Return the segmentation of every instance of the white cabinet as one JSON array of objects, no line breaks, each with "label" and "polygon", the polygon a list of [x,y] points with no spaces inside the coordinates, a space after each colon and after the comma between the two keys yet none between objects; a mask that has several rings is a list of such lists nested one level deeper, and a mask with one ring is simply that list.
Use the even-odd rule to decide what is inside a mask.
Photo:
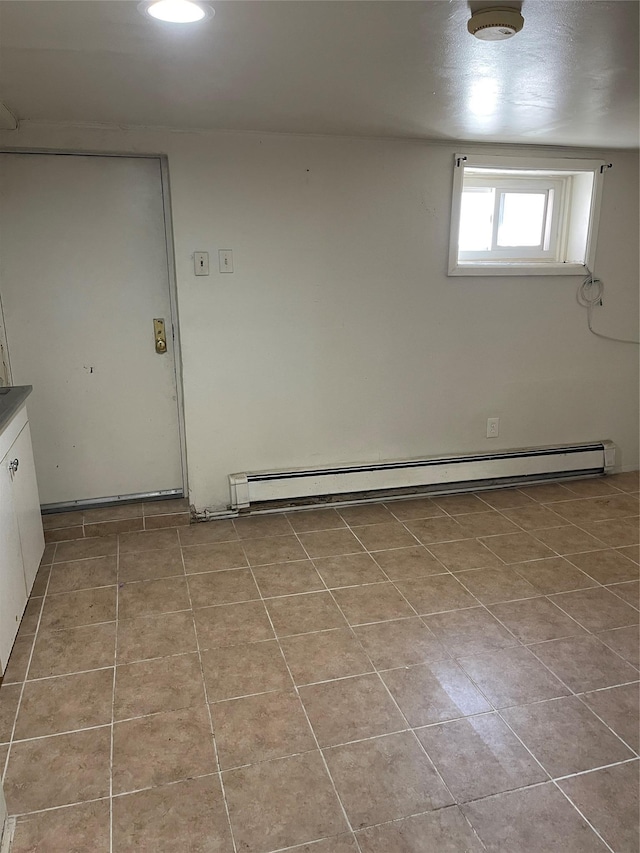
[{"label": "white cabinet", "polygon": [[14,416],[0,435],[0,550],[0,673],[4,671],[44,549],[44,540],[29,428],[24,405]]}]

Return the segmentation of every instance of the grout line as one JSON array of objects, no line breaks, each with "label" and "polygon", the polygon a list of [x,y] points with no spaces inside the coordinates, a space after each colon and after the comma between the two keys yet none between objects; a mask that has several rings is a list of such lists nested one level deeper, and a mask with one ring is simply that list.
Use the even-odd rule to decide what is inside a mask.
[{"label": "grout line", "polygon": [[109,837],[110,853],[113,853],[113,826],[114,822],[113,809],[113,777],[114,755],[114,732],[116,685],[118,638],[119,595],[120,583],[119,571],[120,559],[120,541],[118,536],[116,543],[116,604],[115,621],[116,625],[114,649],[112,690],[110,737],[109,778]]},{"label": "grout line", "polygon": [[[234,853],[238,850],[235,839],[230,817],[230,813],[220,765],[218,749],[215,733],[211,708],[208,698],[207,687],[202,660],[202,655],[199,636],[195,620],[195,612],[193,606],[188,582],[185,582],[190,605],[194,632],[202,682],[203,693],[206,710],[209,720],[210,731],[213,747],[217,778],[219,783],[230,835],[232,845]],[[186,575],[186,569],[184,561],[184,554],[181,548],[181,558]]]},{"label": "grout line", "polygon": [[[260,592],[263,607],[265,611],[278,646],[281,656],[286,667],[294,690],[306,719],[307,725],[319,754],[339,805],[344,819],[359,852],[363,853],[355,833],[345,807],[340,797],[334,780],[331,774],[323,752],[320,746],[303,701],[302,701],[299,690],[288,663],[278,635],[276,631],[270,613]],[[255,584],[259,592],[260,591],[253,572],[253,567],[249,567]],[[295,532],[294,533],[305,553],[309,556],[306,549]],[[324,584],[324,579],[320,579]]]}]

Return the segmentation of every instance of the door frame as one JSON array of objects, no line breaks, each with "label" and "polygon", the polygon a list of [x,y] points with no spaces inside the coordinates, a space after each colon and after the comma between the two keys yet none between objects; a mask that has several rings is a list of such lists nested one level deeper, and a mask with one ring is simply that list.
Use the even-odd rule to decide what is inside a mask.
[{"label": "door frame", "polygon": [[[159,161],[163,212],[164,232],[168,278],[172,336],[173,340],[174,368],[178,422],[180,461],[182,476],[182,496],[189,498],[185,419],[182,358],[177,292],[177,284],[168,156],[164,154],[90,151],[70,149],[26,148],[2,147],[0,149],[0,154],[41,154],[61,156],[85,156],[109,158],[148,159]],[[0,280],[0,340],[4,347],[9,385],[12,381],[10,357],[6,341],[1,297],[2,285]],[[70,509],[82,505],[105,505],[105,500],[99,501],[75,501],[58,509]],[[135,496],[139,498],[162,497],[162,493],[150,492]],[[109,503],[118,503],[117,498]],[[172,494],[167,497],[180,497]],[[50,511],[56,511],[52,505]]]}]

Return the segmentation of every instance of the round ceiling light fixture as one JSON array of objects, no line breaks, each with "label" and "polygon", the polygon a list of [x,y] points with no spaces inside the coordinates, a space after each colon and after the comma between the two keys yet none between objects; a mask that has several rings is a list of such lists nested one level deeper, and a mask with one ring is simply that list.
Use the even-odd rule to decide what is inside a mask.
[{"label": "round ceiling light fixture", "polygon": [[493,41],[509,39],[519,32],[523,28],[524,19],[518,10],[511,8],[495,7],[475,12],[469,20],[467,24],[468,31],[477,38],[484,41]]},{"label": "round ceiling light fixture", "polygon": [[184,23],[195,23],[213,15],[215,11],[210,7],[204,6],[190,0],[156,0],[156,2],[144,3],[144,11],[153,18],[166,22],[183,24]]}]

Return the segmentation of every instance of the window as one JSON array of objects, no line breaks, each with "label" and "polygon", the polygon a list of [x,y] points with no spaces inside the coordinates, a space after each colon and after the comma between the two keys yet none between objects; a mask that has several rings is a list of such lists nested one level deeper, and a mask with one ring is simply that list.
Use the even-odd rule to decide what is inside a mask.
[{"label": "window", "polygon": [[583,274],[593,267],[598,213],[604,162],[588,160],[565,160],[455,155],[449,275],[494,275]]}]

